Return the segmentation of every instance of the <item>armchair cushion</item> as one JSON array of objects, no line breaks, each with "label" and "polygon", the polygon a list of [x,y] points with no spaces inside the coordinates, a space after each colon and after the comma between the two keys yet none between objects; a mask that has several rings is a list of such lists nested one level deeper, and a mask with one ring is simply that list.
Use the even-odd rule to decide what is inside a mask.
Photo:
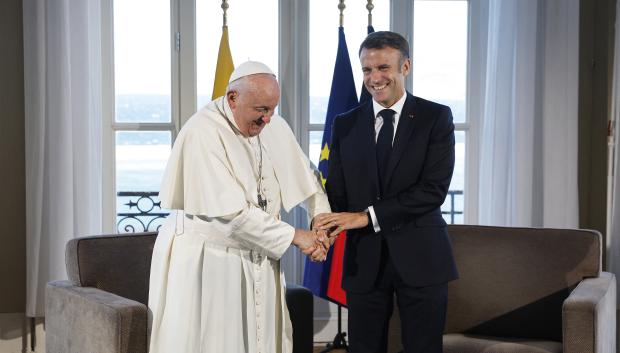
[{"label": "armchair cushion", "polygon": [[503,338],[495,337],[458,334],[446,334],[443,339],[444,345],[443,353],[478,353],[482,352],[487,353],[562,353],[562,344],[559,342],[528,339]]}]

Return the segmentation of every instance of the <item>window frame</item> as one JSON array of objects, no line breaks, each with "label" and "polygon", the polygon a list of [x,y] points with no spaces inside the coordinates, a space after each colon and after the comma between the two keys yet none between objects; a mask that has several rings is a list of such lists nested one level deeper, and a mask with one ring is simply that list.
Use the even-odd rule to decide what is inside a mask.
[{"label": "window frame", "polygon": [[[468,56],[466,60],[466,83],[467,87],[466,98],[466,122],[455,123],[455,132],[465,132],[465,177],[463,195],[463,223],[476,223],[478,215],[478,158],[479,152],[478,121],[476,117],[480,116],[484,108],[482,104],[484,95],[486,51],[485,29],[488,15],[488,5],[485,0],[466,0],[468,4]],[[390,30],[403,34],[408,41],[412,43],[414,25],[413,21],[414,5],[413,1],[407,0],[390,0]],[[304,87],[297,93],[306,99],[304,103],[305,109],[296,115],[289,115],[301,117],[303,121],[295,123],[298,127],[297,135],[303,150],[307,155],[309,151],[309,136],[311,132],[324,131],[324,124],[316,124],[310,123],[309,108],[309,78],[306,74],[305,79],[299,81]],[[413,81],[413,75],[407,75],[405,84],[408,91],[412,93]],[[418,1],[451,1],[449,0],[414,0]],[[310,38],[297,38],[308,42]],[[306,52],[309,56],[309,48]],[[304,0],[299,2],[308,3]]]},{"label": "window frame", "polygon": [[[153,124],[115,123],[113,0],[101,0],[102,7],[103,129],[103,230],[110,233],[116,232],[116,204],[115,131],[170,131],[173,144],[181,127],[196,110],[197,90],[196,49],[196,0],[171,0],[171,44],[172,119],[171,123]],[[279,30],[278,76],[282,87],[279,112],[289,124],[305,153],[309,153],[309,134],[313,131],[323,131],[324,124],[310,124],[309,53],[309,0],[279,0]],[[486,0],[468,0],[468,47],[467,70],[466,123],[455,123],[455,131],[465,131],[465,162],[464,223],[477,223],[478,207],[478,192],[479,118],[484,110],[483,101],[485,88],[486,42],[486,28],[488,20],[488,5]],[[414,3],[410,0],[390,0],[390,29],[404,35],[411,43],[413,36]],[[323,301],[316,301],[314,318],[317,322],[325,323],[320,333],[315,334],[315,340],[331,339],[336,323],[334,305],[327,306]],[[281,259],[282,267],[288,280],[295,283],[302,283],[305,257],[294,249],[289,249]],[[308,227],[308,217],[297,207],[290,214],[283,214],[283,219],[296,227]],[[412,92],[413,74],[406,78],[406,88]],[[330,4],[325,11],[337,11]],[[347,316],[345,311],[342,320],[346,324]],[[220,33],[213,36],[219,41]],[[375,0],[376,7],[380,0]]]},{"label": "window frame", "polygon": [[[114,64],[114,43],[113,0],[102,0],[102,12],[103,118],[103,222],[105,232],[114,232],[116,228],[115,131],[170,131],[173,143],[180,128],[196,110],[196,0],[171,0],[171,45],[172,121],[168,123],[115,123]],[[323,132],[324,124],[311,124],[309,108],[309,0],[279,0],[279,51],[278,58],[280,84],[283,88],[279,108],[280,114],[287,120],[305,153],[309,152],[309,133],[315,131]],[[478,166],[478,117],[483,112],[486,48],[485,26],[488,20],[488,4],[483,0],[468,0],[468,41],[466,122],[455,124],[455,131],[464,131],[466,144],[465,165],[464,221],[471,224],[477,222],[478,196],[477,170]],[[413,37],[413,19],[414,3],[409,0],[390,0],[390,29],[403,34],[410,42]],[[290,214],[284,215],[284,219],[297,226],[307,226],[307,219],[301,212],[295,211]],[[302,272],[301,260],[291,260],[292,271],[295,278],[301,278]],[[413,78],[410,74],[406,80],[406,87],[411,92]],[[328,11],[337,11],[329,7]]]},{"label": "window frame", "polygon": [[117,197],[116,178],[116,132],[123,131],[170,131],[172,144],[183,123],[193,114],[196,103],[195,25],[195,0],[170,0],[170,6],[171,26],[170,30],[171,66],[171,121],[167,123],[127,123],[115,121],[114,28],[114,0],[102,0],[102,78],[103,126],[102,137],[103,183],[102,187],[103,231],[110,233],[117,233],[117,218],[116,201]]}]

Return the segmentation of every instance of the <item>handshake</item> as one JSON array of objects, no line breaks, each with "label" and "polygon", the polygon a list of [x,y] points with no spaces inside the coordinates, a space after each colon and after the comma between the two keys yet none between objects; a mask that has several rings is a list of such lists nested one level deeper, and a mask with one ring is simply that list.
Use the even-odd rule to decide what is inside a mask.
[{"label": "handshake", "polygon": [[345,212],[341,213],[323,213],[313,217],[311,230],[296,229],[292,244],[296,246],[306,255],[310,257],[312,261],[325,261],[329,249],[334,243],[341,232],[350,229],[362,228],[368,225],[368,217],[366,212]]}]

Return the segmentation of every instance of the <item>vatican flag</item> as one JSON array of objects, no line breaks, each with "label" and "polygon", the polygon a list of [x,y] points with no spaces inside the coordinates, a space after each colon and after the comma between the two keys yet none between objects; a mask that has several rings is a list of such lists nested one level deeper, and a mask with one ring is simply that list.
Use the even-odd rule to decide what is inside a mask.
[{"label": "vatican flag", "polygon": [[223,26],[219,49],[212,96],[212,100],[224,95],[230,76],[234,69],[232,57],[229,45],[228,30],[228,26]]}]

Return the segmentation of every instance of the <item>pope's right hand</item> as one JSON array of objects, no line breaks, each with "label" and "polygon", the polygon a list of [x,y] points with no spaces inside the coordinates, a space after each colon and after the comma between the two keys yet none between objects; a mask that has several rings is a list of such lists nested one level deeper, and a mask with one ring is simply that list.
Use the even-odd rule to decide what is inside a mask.
[{"label": "pope's right hand", "polygon": [[304,254],[308,256],[314,261],[324,261],[327,255],[327,251],[329,248],[329,239],[327,236],[325,231],[296,229],[292,244],[300,249]]}]

